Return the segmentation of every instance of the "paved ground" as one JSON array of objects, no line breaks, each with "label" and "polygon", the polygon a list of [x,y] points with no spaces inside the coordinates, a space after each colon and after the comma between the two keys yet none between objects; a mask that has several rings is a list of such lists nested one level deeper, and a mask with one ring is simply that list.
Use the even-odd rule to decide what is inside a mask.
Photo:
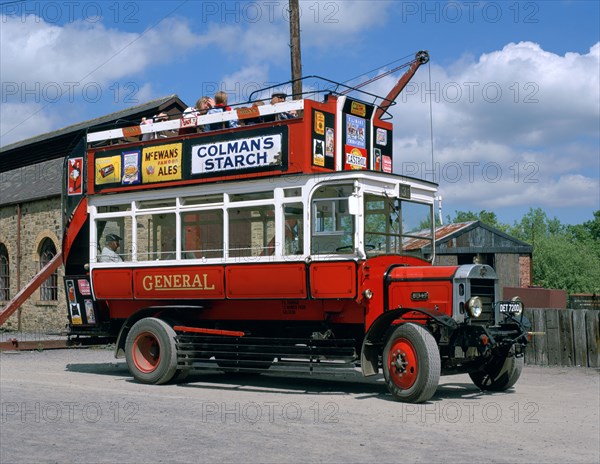
[{"label": "paved ground", "polygon": [[517,462],[596,463],[600,461],[600,432],[599,428],[600,386],[598,371],[590,369],[526,367],[514,391],[494,394],[481,393],[465,375],[443,377],[434,399],[423,405],[395,403],[386,391],[381,378],[363,379],[359,374],[340,377],[298,377],[266,375],[237,377],[215,372],[194,374],[185,385],[150,386],[133,383],[123,361],[114,359],[110,349],[73,349],[35,352],[7,352],[0,354],[0,463],[94,462],[345,462]]}]

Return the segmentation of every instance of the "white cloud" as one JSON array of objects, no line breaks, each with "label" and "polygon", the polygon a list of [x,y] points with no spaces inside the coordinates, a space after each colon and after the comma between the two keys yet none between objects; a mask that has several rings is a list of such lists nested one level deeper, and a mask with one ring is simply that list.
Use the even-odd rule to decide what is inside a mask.
[{"label": "white cloud", "polygon": [[[429,93],[428,71],[424,66],[420,69],[392,109],[395,127],[395,172],[438,181],[441,193],[459,209],[487,209],[522,206],[535,203],[549,208],[578,207],[598,208],[599,204],[600,77],[599,66],[600,44],[594,44],[586,54],[568,53],[563,56],[548,52],[532,42],[510,43],[501,50],[482,55],[478,60],[462,58],[459,64],[452,64],[445,68],[431,64],[433,94]],[[398,76],[383,78],[370,89],[383,96],[393,85]],[[434,163],[432,168],[430,126],[430,99],[432,100]]]},{"label": "white cloud", "polygon": [[210,24],[203,40],[209,46],[218,48],[227,59],[242,60],[242,65],[261,63],[266,62],[277,63],[284,59],[288,58],[284,65],[289,67],[289,31],[285,22],[269,22],[263,23],[230,25],[226,24]]},{"label": "white cloud", "polygon": [[[206,44],[205,38],[193,34],[185,21],[180,18],[168,18],[141,33],[131,33],[105,27],[102,23],[81,21],[60,25],[46,22],[37,16],[31,15],[25,17],[1,16],[0,39],[2,46],[0,57],[0,79],[2,87],[2,145],[98,115],[81,114],[81,110],[70,104],[81,102],[89,109],[101,100],[130,106],[156,97],[149,83],[139,79],[140,74],[157,64],[165,64],[177,59],[195,47],[200,47]],[[127,77],[129,82],[118,82]]]},{"label": "white cloud", "polygon": [[350,43],[362,43],[362,34],[372,32],[372,27],[382,27],[388,20],[390,10],[396,6],[398,2],[388,1],[335,1],[324,0],[311,2],[300,2],[301,12],[301,22],[302,46],[319,49],[344,48]]},{"label": "white cloud", "polygon": [[[228,91],[229,103],[239,103],[247,101],[252,93],[269,85],[268,78],[268,73],[269,69],[267,65],[262,65],[256,64],[245,67],[234,73],[223,78],[223,87]],[[254,100],[259,98],[252,97]]]},{"label": "white cloud", "polygon": [[0,146],[6,145],[29,137],[33,134],[47,132],[56,128],[57,121],[60,121],[60,116],[47,112],[40,104],[4,103],[0,106]]},{"label": "white cloud", "polygon": [[[24,21],[17,17],[2,17],[2,26],[0,30],[0,40],[2,44],[2,53],[0,59],[0,74],[3,85],[15,83],[22,88],[35,90],[37,85],[42,88],[49,83],[55,83],[64,88],[69,88],[68,83],[78,83],[93,82],[104,85],[112,80],[134,75],[145,69],[153,63],[173,59],[173,50],[183,53],[193,47],[202,44],[202,39],[192,33],[184,21],[173,19],[165,19],[158,25],[140,34],[127,32],[106,28],[102,23],[78,22],[70,23],[63,26],[47,23],[39,18],[31,16]],[[19,98],[28,98],[22,92]]]}]

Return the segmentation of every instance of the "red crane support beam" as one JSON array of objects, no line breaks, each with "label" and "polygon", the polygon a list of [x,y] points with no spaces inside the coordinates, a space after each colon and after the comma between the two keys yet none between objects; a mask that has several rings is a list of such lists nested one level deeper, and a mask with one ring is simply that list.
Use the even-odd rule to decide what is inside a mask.
[{"label": "red crane support beam", "polygon": [[62,255],[59,251],[40,271],[31,281],[18,292],[15,296],[0,312],[0,326],[2,326],[11,315],[32,295],[34,291],[38,289],[42,283],[50,277],[50,275],[58,269],[62,263]]},{"label": "red crane support beam", "polygon": [[419,51],[416,55],[414,60],[407,71],[402,76],[384,99],[378,109],[376,110],[375,119],[380,119],[387,110],[394,102],[395,100],[415,74],[419,67],[429,61],[429,55],[427,51]]}]

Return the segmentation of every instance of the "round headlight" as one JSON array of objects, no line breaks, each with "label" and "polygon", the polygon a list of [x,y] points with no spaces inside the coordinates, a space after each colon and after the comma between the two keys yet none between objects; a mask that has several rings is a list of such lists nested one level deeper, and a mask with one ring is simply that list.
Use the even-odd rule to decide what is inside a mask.
[{"label": "round headlight", "polygon": [[517,303],[518,305],[518,309],[514,311],[513,311],[512,315],[513,314],[516,316],[520,316],[523,310],[523,304],[519,296],[515,296],[510,300],[513,302]]},{"label": "round headlight", "polygon": [[467,309],[470,316],[473,317],[477,318],[478,317],[482,314],[483,310],[483,305],[481,299],[478,297],[472,297],[468,300],[467,305]]}]

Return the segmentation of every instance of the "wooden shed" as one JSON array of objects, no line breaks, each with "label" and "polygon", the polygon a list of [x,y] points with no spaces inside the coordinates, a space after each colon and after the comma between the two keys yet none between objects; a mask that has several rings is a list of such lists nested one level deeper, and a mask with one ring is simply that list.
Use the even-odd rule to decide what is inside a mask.
[{"label": "wooden shed", "polygon": [[451,265],[470,264],[475,262],[489,265],[495,269],[500,281],[501,287],[527,287],[531,285],[532,246],[480,221],[467,222],[444,225],[436,228],[436,255],[434,263],[438,265]]}]

